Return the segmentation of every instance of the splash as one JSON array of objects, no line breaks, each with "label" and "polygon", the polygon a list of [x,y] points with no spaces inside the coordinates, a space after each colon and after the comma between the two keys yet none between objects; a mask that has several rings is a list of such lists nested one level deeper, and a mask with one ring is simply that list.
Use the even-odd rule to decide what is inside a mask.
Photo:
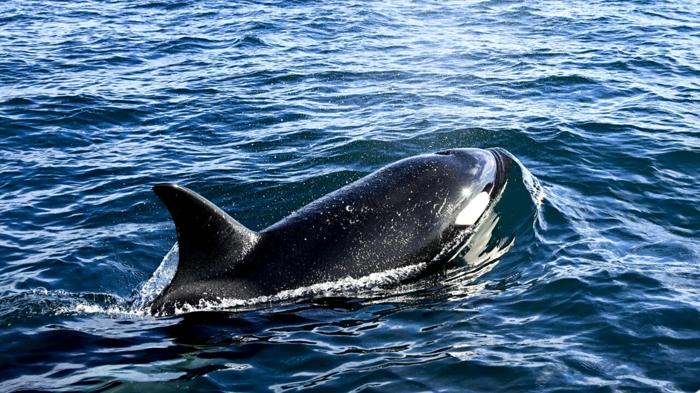
[{"label": "splash", "polygon": [[[63,314],[99,314],[117,316],[128,316],[139,317],[150,316],[151,314],[147,306],[161,293],[173,278],[177,269],[177,265],[179,256],[177,242],[163,258],[160,264],[151,277],[139,287],[131,299],[125,299],[118,297],[111,297],[110,301],[106,302],[101,302],[87,301],[81,298],[76,301],[70,301],[66,304],[56,308],[54,312],[58,315]],[[76,296],[69,294],[64,294],[64,298],[69,299]]]},{"label": "splash", "polygon": [[[427,269],[426,262],[371,274],[360,278],[347,277],[339,280],[325,282],[289,290],[285,290],[273,295],[256,297],[249,299],[221,298],[214,301],[201,300],[195,305],[187,304],[176,307],[174,315],[200,311],[243,311],[257,308],[261,306],[315,298],[344,297],[356,296],[361,293],[367,296],[375,295],[379,296],[391,294],[387,288],[396,288],[403,282]],[[98,314],[125,317],[144,317],[153,316],[148,306],[162,291],[174,274],[177,264],[177,246],[174,246],[164,258],[152,277],[139,288],[136,299],[129,300],[111,296],[108,301],[91,301],[79,294],[60,293],[65,303],[53,309],[56,315],[75,314]]]},{"label": "splash", "polygon": [[153,274],[150,279],[145,282],[139,289],[134,302],[134,308],[139,310],[143,309],[155,299],[165,288],[170,283],[176,272],[179,258],[179,250],[177,242],[164,257],[161,263]]}]

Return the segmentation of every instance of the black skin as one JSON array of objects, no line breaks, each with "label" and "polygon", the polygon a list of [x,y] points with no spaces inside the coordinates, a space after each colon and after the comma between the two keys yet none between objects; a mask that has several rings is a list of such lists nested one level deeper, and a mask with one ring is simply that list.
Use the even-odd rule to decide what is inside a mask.
[{"label": "black skin", "polygon": [[151,305],[151,312],[161,314],[173,313],[176,305],[196,304],[201,300],[215,300],[221,298],[247,299],[347,277],[357,278],[373,273],[425,262],[432,266],[446,262],[465,244],[474,228],[455,224],[456,217],[475,195],[483,191],[489,192],[492,203],[504,188],[511,161],[501,150],[454,149],[446,151],[412,157],[396,162],[315,201],[258,233],[250,231],[205,199],[186,188],[170,184],[156,185],[154,190],[168,208],[177,226],[180,258],[177,272],[171,283]]}]

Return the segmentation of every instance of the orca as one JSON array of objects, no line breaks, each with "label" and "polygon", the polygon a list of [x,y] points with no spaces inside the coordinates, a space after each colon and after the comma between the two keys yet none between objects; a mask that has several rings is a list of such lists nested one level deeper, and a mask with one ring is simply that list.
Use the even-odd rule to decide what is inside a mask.
[{"label": "orca", "polygon": [[496,202],[505,188],[512,161],[508,153],[501,149],[464,148],[414,156],[395,162],[306,205],[280,221],[258,232],[247,228],[202,196],[185,187],[174,184],[157,184],[152,189],[168,209],[176,227],[179,256],[177,270],[170,283],[150,306],[150,311],[157,315],[171,314],[184,305],[196,306],[202,301],[219,301],[223,299],[249,299],[349,277],[357,278],[392,269],[422,263],[430,267],[440,266],[456,256],[465,246],[483,214]]}]

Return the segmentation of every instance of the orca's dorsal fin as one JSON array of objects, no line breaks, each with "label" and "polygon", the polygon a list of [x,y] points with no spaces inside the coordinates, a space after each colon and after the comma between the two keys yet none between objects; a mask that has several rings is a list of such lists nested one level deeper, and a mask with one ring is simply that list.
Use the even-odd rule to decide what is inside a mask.
[{"label": "orca's dorsal fin", "polygon": [[221,209],[200,195],[185,187],[174,184],[157,184],[152,188],[155,193],[167,207],[176,226],[179,252],[179,261],[177,271],[172,283],[179,284],[183,282],[214,277],[233,268],[237,263],[241,262],[256,243],[258,235],[238,222]]}]

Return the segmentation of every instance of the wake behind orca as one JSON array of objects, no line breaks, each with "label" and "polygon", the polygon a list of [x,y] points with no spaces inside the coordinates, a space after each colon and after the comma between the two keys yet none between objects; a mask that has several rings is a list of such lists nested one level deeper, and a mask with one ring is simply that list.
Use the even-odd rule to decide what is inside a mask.
[{"label": "wake behind orca", "polygon": [[209,201],[187,188],[173,184],[159,184],[152,188],[168,209],[176,226],[179,251],[178,267],[172,281],[152,303],[149,310],[156,314],[171,314],[180,306],[195,306],[201,301],[220,301],[224,299],[248,299],[348,277],[357,278],[374,273],[426,262],[429,268],[438,267],[453,258],[464,248],[484,212],[499,198],[505,186],[512,159],[500,149],[454,149],[400,160],[310,203],[280,221],[261,231],[255,232],[245,227]]}]

